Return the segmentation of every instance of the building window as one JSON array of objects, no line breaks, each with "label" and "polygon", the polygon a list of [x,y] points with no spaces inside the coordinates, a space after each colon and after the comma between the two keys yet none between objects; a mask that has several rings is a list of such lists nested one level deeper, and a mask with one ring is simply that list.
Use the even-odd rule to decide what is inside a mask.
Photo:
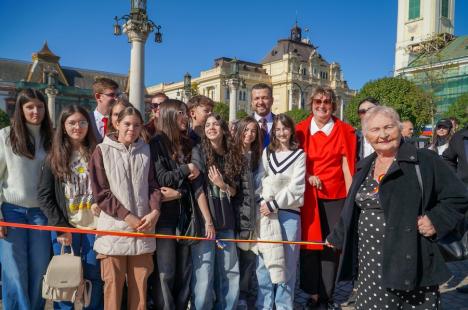
[{"label": "building window", "polygon": [[447,18],[449,18],[449,0],[442,0],[441,7],[441,16]]},{"label": "building window", "polygon": [[415,19],[420,17],[420,0],[409,0],[409,8],[408,19],[410,20]]},{"label": "building window", "polygon": [[226,100],[228,100],[230,96],[230,93],[228,88],[226,88],[225,97]]}]

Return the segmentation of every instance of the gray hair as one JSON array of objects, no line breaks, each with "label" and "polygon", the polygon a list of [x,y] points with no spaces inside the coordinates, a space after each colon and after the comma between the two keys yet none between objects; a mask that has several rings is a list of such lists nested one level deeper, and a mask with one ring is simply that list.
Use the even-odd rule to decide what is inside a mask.
[{"label": "gray hair", "polygon": [[365,136],[366,133],[368,128],[367,127],[368,122],[378,115],[383,115],[387,117],[393,121],[393,123],[397,125],[400,131],[402,130],[402,126],[399,115],[396,111],[396,110],[390,107],[384,106],[377,106],[367,111],[363,119],[362,124],[362,131]]}]

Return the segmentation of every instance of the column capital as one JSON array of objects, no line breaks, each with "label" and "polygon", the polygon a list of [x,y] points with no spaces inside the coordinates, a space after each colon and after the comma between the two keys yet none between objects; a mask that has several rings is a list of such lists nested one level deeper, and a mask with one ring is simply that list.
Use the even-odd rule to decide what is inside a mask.
[{"label": "column capital", "polygon": [[151,32],[152,28],[150,24],[146,21],[135,21],[131,19],[130,18],[123,26],[123,32],[127,34],[129,41],[134,42],[132,41],[146,42],[149,33]]},{"label": "column capital", "polygon": [[55,97],[58,93],[58,90],[56,88],[52,87],[47,87],[45,90],[45,94],[46,92],[47,96],[51,96]]},{"label": "column capital", "polygon": [[228,81],[228,85],[231,90],[237,90],[239,88],[240,84],[240,79],[235,77],[234,78],[230,78]]}]

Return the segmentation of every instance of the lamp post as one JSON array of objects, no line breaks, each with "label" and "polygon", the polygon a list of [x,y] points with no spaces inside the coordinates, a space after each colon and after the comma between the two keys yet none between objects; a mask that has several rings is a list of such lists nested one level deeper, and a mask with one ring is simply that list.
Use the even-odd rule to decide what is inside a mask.
[{"label": "lamp post", "polygon": [[192,78],[190,74],[187,72],[184,76],[184,91],[186,104],[187,103],[189,99],[190,100],[192,92],[191,87],[192,87],[191,78]]},{"label": "lamp post", "polygon": [[124,20],[123,32],[127,34],[129,41],[132,45],[131,52],[130,70],[129,79],[129,101],[142,112],[145,111],[144,92],[144,47],[148,34],[156,30],[154,39],[157,44],[162,42],[161,26],[157,25],[152,21],[148,19],[146,9],[147,0],[130,0],[131,6],[130,14],[119,17],[115,16],[114,35],[118,36],[122,34],[122,30],[119,21]]},{"label": "lamp post", "polygon": [[56,83],[56,72],[54,71],[48,71],[47,74],[47,86],[45,90],[45,92],[48,98],[48,104],[47,102],[50,118],[54,129],[56,127],[55,102],[56,97],[58,93],[58,89],[55,87]]},{"label": "lamp post", "polygon": [[229,122],[233,122],[236,118],[238,99],[238,91],[239,87],[245,88],[245,80],[239,76],[239,63],[237,59],[233,59],[231,62],[230,73],[224,77],[224,85],[229,87]]},{"label": "lamp post", "polygon": [[[291,94],[294,86],[296,86],[299,88],[300,92],[300,105],[302,105],[298,108],[304,109],[305,105],[305,96],[307,89],[313,86],[314,85],[308,85],[303,89],[299,84],[295,82],[290,82],[294,85],[291,87]],[[290,104],[290,109],[292,109],[292,96],[290,93],[290,99],[289,106]]]}]

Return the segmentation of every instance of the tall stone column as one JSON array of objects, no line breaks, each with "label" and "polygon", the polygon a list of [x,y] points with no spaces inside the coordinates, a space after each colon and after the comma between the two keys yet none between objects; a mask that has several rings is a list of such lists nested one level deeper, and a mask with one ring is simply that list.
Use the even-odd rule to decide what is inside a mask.
[{"label": "tall stone column", "polygon": [[129,101],[145,116],[145,104],[144,100],[145,96],[144,77],[144,47],[149,31],[149,29],[142,28],[139,23],[130,20],[124,25],[123,29],[132,45],[131,50],[130,70],[129,79]]},{"label": "tall stone column", "polygon": [[48,98],[48,100],[47,104],[50,117],[50,118],[52,122],[53,128],[56,128],[56,121],[55,104],[55,100],[58,93],[58,91],[55,87],[51,86],[53,87],[47,87],[45,90],[45,92]]},{"label": "tall stone column", "polygon": [[237,78],[231,78],[228,83],[230,91],[229,104],[229,122],[233,122],[236,118],[237,107],[238,97],[238,90],[240,83],[239,79]]}]

